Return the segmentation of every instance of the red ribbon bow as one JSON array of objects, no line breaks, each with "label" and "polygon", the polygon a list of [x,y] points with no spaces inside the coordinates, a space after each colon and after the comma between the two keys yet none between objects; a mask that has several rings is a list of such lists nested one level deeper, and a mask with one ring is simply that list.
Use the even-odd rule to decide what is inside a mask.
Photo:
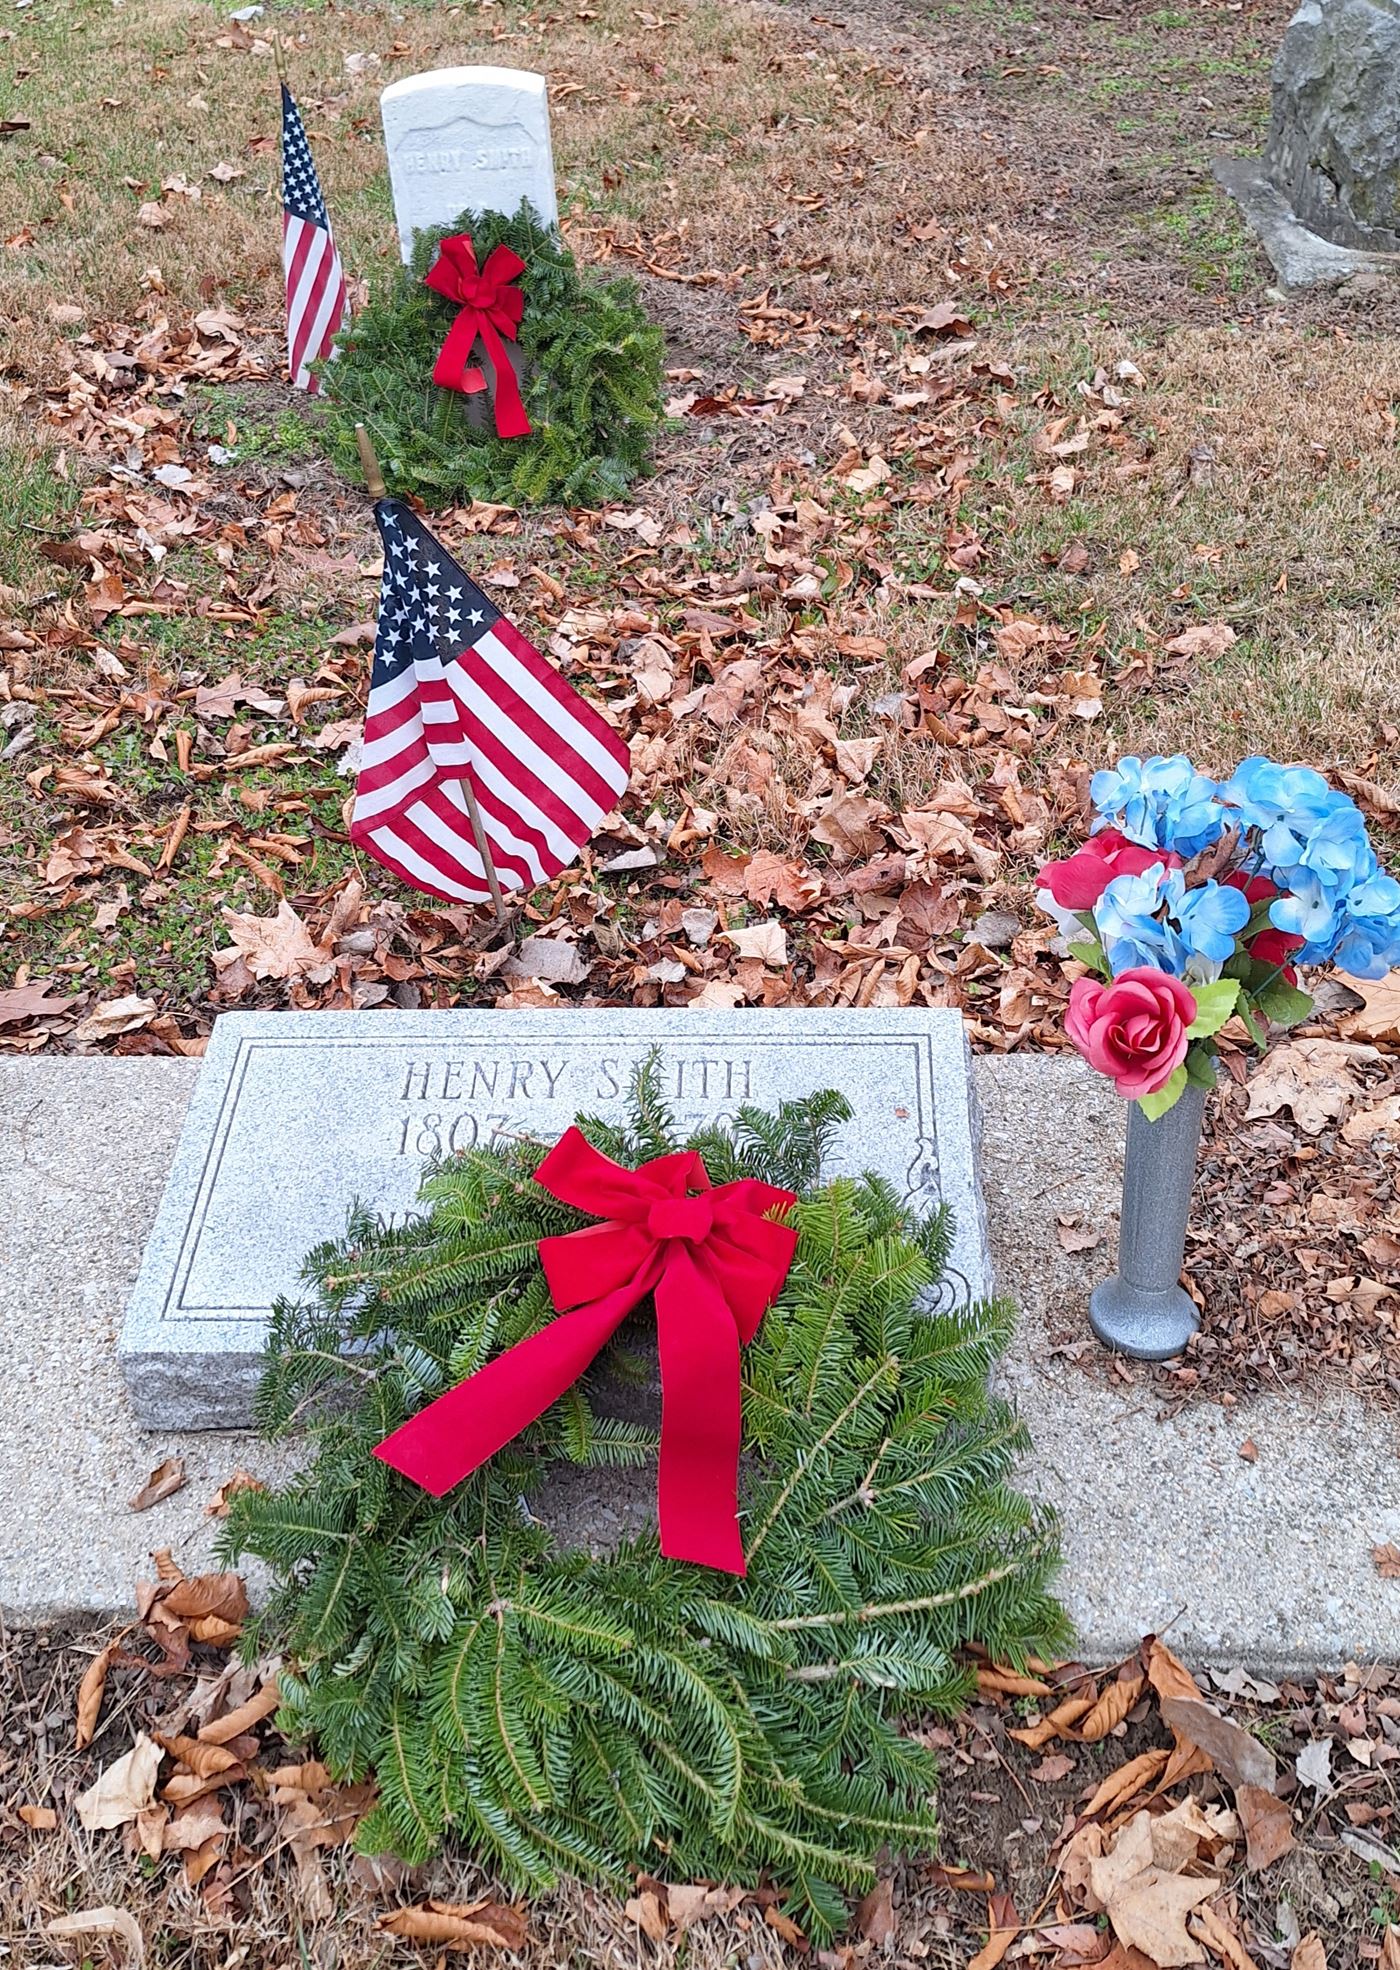
[{"label": "red ribbon bow", "polygon": [[663,1405],[658,1478],[658,1512],[662,1550],[667,1556],[743,1575],[746,1568],[737,1524],[740,1435],[740,1346],[751,1340],[790,1268],[798,1233],[764,1214],[793,1205],[794,1194],[751,1178],[712,1188],[702,1158],[694,1150],[665,1156],[631,1171],[614,1164],[572,1126],[540,1165],[535,1178],[557,1198],[606,1221],[539,1242],[540,1257],[559,1317],[430,1404],[379,1444],[376,1456],[439,1497],[508,1443],[577,1380],[630,1311],[649,1291],[655,1294]]},{"label": "red ribbon bow", "polygon": [[437,358],[432,378],[438,385],[472,395],[487,388],[483,372],[469,361],[477,337],[481,339],[496,371],[495,414],[496,433],[504,439],[529,435],[532,428],[526,417],[513,366],[500,340],[500,333],[515,340],[525,306],[521,291],[512,285],[527,264],[506,245],[498,243],[479,272],[470,235],[458,234],[442,239],[437,260],[424,278],[428,286],[461,306]]}]

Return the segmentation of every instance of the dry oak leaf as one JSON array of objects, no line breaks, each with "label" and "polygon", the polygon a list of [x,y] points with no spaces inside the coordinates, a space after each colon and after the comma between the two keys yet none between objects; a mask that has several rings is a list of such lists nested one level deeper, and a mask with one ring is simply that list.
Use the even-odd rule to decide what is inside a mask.
[{"label": "dry oak leaf", "polygon": [[1237,640],[1235,630],[1220,621],[1188,627],[1167,641],[1164,647],[1168,653],[1186,657],[1216,658],[1224,654]]},{"label": "dry oak leaf", "polygon": [[1341,1132],[1344,1141],[1352,1147],[1365,1146],[1378,1135],[1400,1135],[1400,1095],[1393,1095],[1350,1117],[1343,1125]]},{"label": "dry oak leaf", "polygon": [[1243,1784],[1235,1789],[1235,1801],[1246,1838],[1246,1865],[1250,1872],[1261,1872],[1295,1847],[1290,1805],[1270,1791],[1248,1784]]},{"label": "dry oak leaf", "polygon": [[747,1890],[734,1887],[707,1887],[702,1884],[668,1884],[666,1891],[667,1913],[671,1926],[682,1933],[697,1921],[715,1914],[728,1914],[747,1898]]},{"label": "dry oak leaf", "polygon": [[1371,1555],[1376,1571],[1382,1578],[1400,1580],[1400,1547],[1393,1542],[1387,1542],[1374,1546],[1371,1550]]},{"label": "dry oak leaf", "polygon": [[328,949],[314,944],[304,923],[285,899],[280,900],[276,916],[269,919],[238,913],[225,906],[221,913],[234,944],[231,949],[214,953],[214,963],[221,969],[241,955],[255,979],[289,979],[306,977],[332,962]]},{"label": "dry oak leaf", "polygon": [[768,966],[781,970],[787,965],[789,957],[786,932],[782,924],[776,919],[772,919],[724,933],[741,958],[757,959]]},{"label": "dry oak leaf", "polygon": [[1400,1970],[1400,1928],[1389,1924],[1381,1943],[1381,1962],[1382,1970]]},{"label": "dry oak leaf", "polygon": [[177,1455],[167,1458],[154,1468],[145,1482],[129,1501],[129,1509],[135,1512],[144,1511],[178,1492],[188,1481],[183,1458]]},{"label": "dry oak leaf", "polygon": [[63,1940],[92,1936],[121,1938],[128,1951],[127,1970],[138,1970],[145,1960],[145,1948],[142,1932],[134,1916],[129,1911],[105,1905],[54,1918],[47,1924],[46,1933],[51,1937]]},{"label": "dry oak leaf", "polygon": [[891,815],[887,804],[850,791],[842,791],[826,804],[812,830],[812,838],[831,848],[838,862],[866,859],[878,853],[883,844],[879,825]]},{"label": "dry oak leaf", "polygon": [[77,1002],[72,998],[48,998],[54,980],[47,979],[0,989],[0,1026],[17,1023],[33,1018],[57,1016]]},{"label": "dry oak leaf", "polygon": [[150,1021],[159,1010],[155,1000],[131,994],[114,1000],[102,1002],[93,1007],[74,1030],[73,1038],[81,1043],[89,1043],[139,1029]]},{"label": "dry oak leaf", "polygon": [[1290,1960],[1289,1970],[1327,1970],[1327,1961],[1325,1947],[1317,1933],[1311,1931],[1295,1945]]},{"label": "dry oak leaf", "polygon": [[1191,1878],[1159,1867],[1153,1857],[1152,1815],[1142,1810],[1122,1830],[1106,1855],[1089,1862],[1090,1887],[1109,1919],[1116,1937],[1127,1947],[1139,1949],[1161,1970],[1200,1962],[1201,1950],[1186,1928],[1186,1915],[1220,1889],[1218,1877]]},{"label": "dry oak leaf", "polygon": [[1363,1040],[1400,1041],[1400,970],[1391,970],[1381,980],[1370,981],[1348,978],[1346,983],[1365,1000],[1364,1006],[1338,1019],[1339,1030],[1350,1037]]},{"label": "dry oak leaf", "polygon": [[159,1746],[147,1733],[141,1732],[130,1750],[103,1771],[91,1787],[77,1799],[76,1808],[81,1825],[89,1831],[117,1828],[131,1823],[152,1805],[162,1753]]},{"label": "dry oak leaf", "polygon": [[879,1949],[893,1941],[897,1927],[893,1904],[893,1884],[888,1876],[881,1878],[861,1901],[856,1911],[855,1924],[861,1935]]},{"label": "dry oak leaf", "polygon": [[654,1942],[659,1943],[664,1940],[667,1932],[667,1915],[661,1899],[653,1889],[644,1889],[638,1896],[628,1899],[625,1905],[625,1915],[639,1927]]},{"label": "dry oak leaf", "polygon": [[1359,1085],[1348,1076],[1354,1062],[1379,1058],[1376,1048],[1321,1039],[1298,1039],[1273,1049],[1252,1075],[1246,1120],[1276,1115],[1282,1107],[1290,1109],[1299,1127],[1309,1134],[1318,1134],[1328,1123],[1344,1114],[1359,1094]]},{"label": "dry oak leaf", "polygon": [[1231,1848],[1240,1836],[1240,1821],[1228,1807],[1210,1806],[1202,1809],[1194,1797],[1189,1796],[1152,1821],[1151,1830],[1152,1858],[1157,1867],[1177,1873],[1200,1860],[1213,1863],[1223,1849]]},{"label": "dry oak leaf", "polygon": [[521,1949],[529,1938],[525,1913],[517,1907],[484,1899],[468,1904],[451,1904],[433,1900],[415,1907],[399,1909],[378,1917],[378,1927],[404,1940],[434,1943],[450,1949],[467,1949],[479,1945],[515,1950]]},{"label": "dry oak leaf", "polygon": [[30,1803],[18,1805],[17,1814],[21,1821],[33,1830],[40,1831],[55,1831],[58,1825],[58,1816],[55,1809]]}]

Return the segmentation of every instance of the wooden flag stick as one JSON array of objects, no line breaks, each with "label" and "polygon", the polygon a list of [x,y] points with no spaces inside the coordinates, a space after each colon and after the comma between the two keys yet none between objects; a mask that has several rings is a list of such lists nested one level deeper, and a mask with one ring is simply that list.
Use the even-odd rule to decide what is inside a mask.
[{"label": "wooden flag stick", "polygon": [[469,776],[464,774],[460,782],[465,797],[474,839],[482,860],[491,894],[494,911],[498,923],[506,923],[509,918],[498,876],[484,827],[475,793]]},{"label": "wooden flag stick", "polygon": [[[464,774],[460,781],[474,840],[484,868],[497,921],[503,924],[510,919],[473,786],[469,776]],[[385,497],[386,488],[379,462],[364,424],[357,423],[355,427],[356,441],[368,489],[375,500]]]},{"label": "wooden flag stick", "polygon": [[379,462],[366,429],[362,423],[356,423],[355,436],[367,487],[372,497],[377,500],[385,496],[386,488]]}]

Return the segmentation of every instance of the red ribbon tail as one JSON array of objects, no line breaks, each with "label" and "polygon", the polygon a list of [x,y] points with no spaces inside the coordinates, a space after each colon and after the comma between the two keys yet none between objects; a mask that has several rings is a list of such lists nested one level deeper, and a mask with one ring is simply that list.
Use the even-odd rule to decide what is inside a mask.
[{"label": "red ribbon tail", "polygon": [[468,366],[479,323],[475,310],[463,306],[454,319],[440,350],[433,371],[433,381],[440,386],[471,394],[485,387],[485,380],[480,370]]},{"label": "red ribbon tail", "polygon": [[663,1555],[743,1576],[746,1569],[738,1522],[738,1469],[741,1434],[740,1349],[734,1318],[718,1286],[683,1246],[675,1246],[655,1290],[663,1404],[658,1480],[658,1517]]},{"label": "red ribbon tail", "polygon": [[484,314],[480,320],[480,330],[483,343],[495,369],[495,394],[494,407],[495,425],[498,436],[507,439],[530,435],[532,429],[525,412],[514,369],[508,353],[490,320]]},{"label": "red ribbon tail", "polygon": [[604,1298],[561,1316],[430,1403],[377,1446],[373,1455],[439,1498],[504,1447],[579,1379],[639,1296],[631,1283]]}]

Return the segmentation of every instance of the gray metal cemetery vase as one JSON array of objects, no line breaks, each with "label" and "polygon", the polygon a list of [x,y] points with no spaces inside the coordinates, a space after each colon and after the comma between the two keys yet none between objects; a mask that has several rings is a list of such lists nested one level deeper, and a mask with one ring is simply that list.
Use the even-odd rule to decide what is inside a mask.
[{"label": "gray metal cemetery vase", "polygon": [[1090,1299],[1090,1323],[1097,1338],[1119,1351],[1143,1360],[1165,1360],[1179,1355],[1200,1324],[1197,1308],[1179,1282],[1207,1090],[1189,1083],[1177,1102],[1159,1120],[1149,1122],[1136,1102],[1130,1103],[1122,1197],[1118,1273],[1095,1289]]}]

